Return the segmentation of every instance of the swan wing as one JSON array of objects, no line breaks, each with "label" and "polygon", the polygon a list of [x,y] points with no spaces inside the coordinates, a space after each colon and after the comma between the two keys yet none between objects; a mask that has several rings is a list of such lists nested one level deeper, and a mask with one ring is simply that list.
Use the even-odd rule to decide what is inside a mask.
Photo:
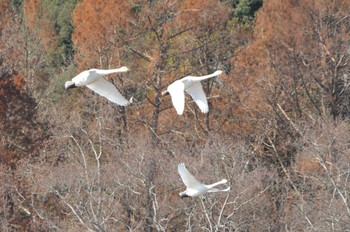
[{"label": "swan wing", "polygon": [[110,101],[116,104],[123,106],[125,106],[129,104],[129,101],[128,101],[122,96],[114,85],[103,78],[100,78],[95,81],[87,85],[86,86],[93,91],[102,96],[106,98]]},{"label": "swan wing", "polygon": [[74,82],[76,87],[84,86],[88,84],[93,81],[97,76],[89,70],[85,70],[87,71],[84,71],[75,76],[72,80],[72,82]]},{"label": "swan wing", "polygon": [[169,85],[167,89],[171,96],[172,102],[172,103],[176,110],[179,115],[182,115],[184,110],[185,104],[184,83],[177,81],[176,80],[173,84]]},{"label": "swan wing", "polygon": [[189,188],[194,189],[203,184],[199,182],[186,168],[184,164],[185,163],[182,163],[178,165],[178,171],[180,175],[182,180],[188,189]]},{"label": "swan wing", "polygon": [[188,92],[196,103],[200,109],[202,113],[207,113],[209,110],[207,99],[203,90],[202,86],[200,82],[194,82],[192,86],[190,88],[186,89],[186,92]]}]

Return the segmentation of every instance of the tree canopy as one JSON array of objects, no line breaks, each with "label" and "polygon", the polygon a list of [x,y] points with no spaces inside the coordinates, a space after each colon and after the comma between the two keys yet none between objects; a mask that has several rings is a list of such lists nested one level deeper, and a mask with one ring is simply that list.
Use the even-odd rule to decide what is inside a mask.
[{"label": "tree canopy", "polygon": [[[87,0],[2,0],[0,6],[0,163],[1,222],[1,231],[200,231],[347,231],[350,220],[348,174],[350,170],[349,161],[350,70],[349,66],[350,4],[349,0],[268,0],[139,0],[131,1]],[[130,72],[104,76],[128,99],[134,100],[127,108],[115,105],[86,88],[64,89],[64,83],[82,71],[92,68],[108,69],[127,66]],[[186,76],[199,76],[222,70],[223,75],[201,82],[209,104],[209,114],[202,114],[190,96],[186,94],[185,110],[182,116],[177,116],[170,97],[160,94],[174,81]],[[178,194],[185,189],[177,170],[178,163],[183,163],[201,182],[208,183],[225,177],[232,191],[222,194],[209,194],[202,198],[181,199]]]}]

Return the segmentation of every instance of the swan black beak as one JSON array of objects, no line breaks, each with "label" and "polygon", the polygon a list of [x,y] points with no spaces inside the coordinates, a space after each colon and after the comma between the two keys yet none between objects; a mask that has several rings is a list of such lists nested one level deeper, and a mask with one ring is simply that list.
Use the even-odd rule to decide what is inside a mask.
[{"label": "swan black beak", "polygon": [[169,95],[171,94],[167,91],[169,90],[166,90],[161,93],[162,96]]},{"label": "swan black beak", "polygon": [[74,82],[73,84],[66,87],[67,91],[69,89],[76,88],[78,86],[75,86]]}]

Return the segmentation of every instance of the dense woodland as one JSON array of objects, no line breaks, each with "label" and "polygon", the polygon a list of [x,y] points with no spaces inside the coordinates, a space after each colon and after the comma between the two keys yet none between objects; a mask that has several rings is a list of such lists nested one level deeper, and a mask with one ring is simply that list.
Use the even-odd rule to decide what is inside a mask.
[{"label": "dense woodland", "polygon": [[[350,0],[117,0],[0,0],[0,227],[0,231],[296,231],[350,231]],[[65,91],[64,83],[82,71],[91,68],[116,68],[127,66],[130,72],[105,76],[128,98],[134,97],[133,103],[126,107],[117,106],[86,88]],[[225,73],[202,83],[211,108],[208,114],[202,114],[188,95],[183,116],[177,115],[169,96],[161,96],[161,92],[175,80],[188,75],[205,75],[219,69]],[[226,177],[232,190],[228,193],[208,194],[201,198],[180,198],[178,194],[185,189],[176,168],[182,161],[201,182],[210,183]]]}]

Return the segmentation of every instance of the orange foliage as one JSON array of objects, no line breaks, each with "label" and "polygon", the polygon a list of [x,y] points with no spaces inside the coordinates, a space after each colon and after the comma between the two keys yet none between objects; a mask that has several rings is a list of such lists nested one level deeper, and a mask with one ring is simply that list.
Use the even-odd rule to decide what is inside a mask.
[{"label": "orange foliage", "polygon": [[45,47],[47,49],[52,49],[56,46],[57,36],[54,29],[49,20],[45,18],[45,12],[43,12],[43,16],[39,20],[38,13],[40,1],[38,0],[25,0],[23,10],[24,8],[24,16],[26,24],[33,32],[37,32],[40,34],[40,38],[42,43]]},{"label": "orange foliage", "polygon": [[24,13],[26,21],[26,24],[31,27],[33,27],[37,21],[38,19],[38,14],[39,0],[25,0],[24,3]]},{"label": "orange foliage", "polygon": [[322,167],[321,167],[320,163],[315,157],[311,158],[307,158],[297,157],[300,158],[296,160],[295,165],[295,170],[301,173],[307,174],[314,173],[319,173]]},{"label": "orange foliage", "polygon": [[0,12],[3,13],[8,7],[8,5],[10,1],[8,0],[4,0],[0,2]]},{"label": "orange foliage", "polygon": [[208,0],[204,1],[200,0],[185,0],[178,15],[179,21],[188,27],[197,27],[197,29],[204,28],[210,28],[212,29],[223,23],[227,21],[230,12],[230,8],[220,1],[216,0]]},{"label": "orange foliage", "polygon": [[[254,125],[255,121],[264,127],[268,121],[274,118],[271,103],[266,100],[274,98],[271,95],[275,93],[276,95],[274,100],[278,100],[282,106],[287,108],[294,103],[292,97],[286,94],[293,92],[293,86],[291,82],[299,75],[303,75],[305,81],[310,81],[310,85],[314,85],[315,82],[310,78],[311,74],[311,70],[303,70],[312,67],[307,67],[300,62],[303,58],[311,60],[315,63],[316,68],[320,61],[328,56],[324,55],[319,55],[325,52],[316,37],[323,38],[325,44],[330,50],[338,46],[335,42],[343,40],[345,33],[339,34],[340,38],[336,38],[338,35],[328,36],[325,24],[322,28],[317,28],[317,23],[321,22],[331,15],[337,15],[340,9],[349,9],[350,5],[349,1],[340,0],[326,1],[313,0],[304,2],[291,0],[271,0],[264,2],[263,6],[258,12],[254,29],[253,41],[249,44],[237,55],[233,61],[235,68],[232,73],[236,80],[234,84],[247,117],[241,118],[249,125]],[[292,59],[299,59],[300,65],[297,63],[291,64]],[[336,52],[329,51],[331,54]],[[297,69],[295,65],[299,65]],[[317,35],[319,32],[321,36]],[[310,89],[315,87],[311,86]]]},{"label": "orange foliage", "polygon": [[16,162],[19,158],[19,154],[14,152],[8,151],[2,151],[0,148],[0,164],[5,164],[11,167],[11,169],[14,169],[16,165]]},{"label": "orange foliage", "polygon": [[24,78],[19,75],[15,75],[13,78],[13,83],[15,87],[19,90],[22,90],[24,87],[25,83]]},{"label": "orange foliage", "polygon": [[[0,1],[0,31],[1,32],[1,29],[2,31],[4,27],[5,29],[5,25],[9,23],[8,16],[8,12],[10,1],[8,0],[2,0],[4,1]],[[0,34],[1,36],[1,33]]]},{"label": "orange foliage", "polygon": [[[271,61],[268,57],[279,56],[279,61],[286,66],[290,66],[288,59],[284,59],[288,52],[301,53],[302,57],[317,57],[317,52],[324,49],[324,53],[329,52],[321,46],[320,42],[325,44],[328,48],[336,49],[336,46],[331,46],[332,42],[329,40],[337,41],[336,35],[330,35],[325,21],[323,26],[322,21],[330,17],[337,17],[341,20],[345,19],[339,13],[347,14],[346,9],[350,8],[350,2],[346,0],[334,0],[330,1],[324,0],[312,0],[303,2],[290,0],[278,1],[280,0],[272,0],[265,3],[257,16],[254,34],[255,39],[250,48],[257,54],[251,59],[259,63],[259,67],[263,63],[263,68],[272,75],[274,71],[268,70],[271,66]],[[259,73],[263,69],[258,69]],[[321,28],[316,27],[321,26]],[[339,35],[344,36],[344,34]]]},{"label": "orange foliage", "polygon": [[[119,47],[116,43],[118,39],[117,34],[122,31],[127,29],[127,15],[130,11],[130,2],[125,0],[119,1],[97,0],[86,0],[78,3],[73,14],[73,21],[75,28],[72,39],[77,48],[79,53],[78,62],[81,66],[101,66],[100,56],[110,50],[110,47]],[[109,59],[113,59],[113,55],[111,55]],[[116,59],[117,62],[120,59]]]}]

